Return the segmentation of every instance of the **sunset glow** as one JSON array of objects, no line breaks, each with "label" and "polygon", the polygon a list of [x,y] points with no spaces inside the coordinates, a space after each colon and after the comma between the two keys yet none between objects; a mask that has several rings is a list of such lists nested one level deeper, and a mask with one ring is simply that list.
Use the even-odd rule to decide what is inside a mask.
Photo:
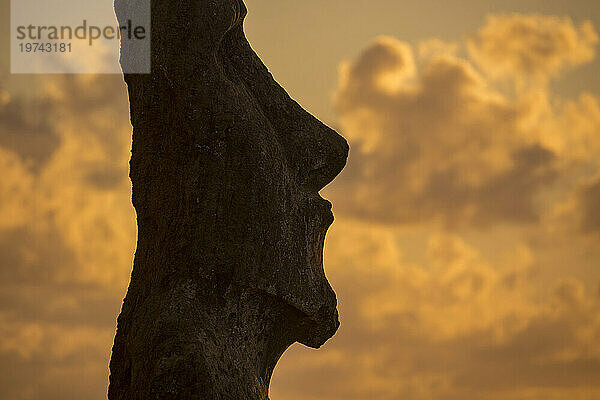
[{"label": "sunset glow", "polygon": [[[274,373],[270,398],[281,400],[600,400],[600,61],[599,55],[600,3],[592,1],[362,1],[248,0],[247,38],[273,74],[295,99],[350,141],[351,151],[347,168],[322,194],[334,204],[335,221],[326,240],[325,271],[338,296],[341,325],[339,333],[317,352],[297,344],[285,353]],[[129,280],[137,236],[128,173],[131,139],[126,87],[119,75],[9,75],[7,29],[2,26],[0,90],[0,399],[106,399],[110,353],[119,310]],[[2,15],[9,4],[2,0]]]}]

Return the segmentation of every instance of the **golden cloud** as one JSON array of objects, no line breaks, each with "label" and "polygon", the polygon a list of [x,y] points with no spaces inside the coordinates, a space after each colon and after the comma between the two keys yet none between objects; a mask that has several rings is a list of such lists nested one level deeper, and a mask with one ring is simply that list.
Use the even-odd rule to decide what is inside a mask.
[{"label": "golden cloud", "polygon": [[0,360],[2,367],[0,383],[4,395],[14,399],[27,398],[45,399],[70,397],[81,398],[101,398],[106,390],[108,360],[117,313],[130,271],[135,235],[134,213],[130,203],[130,187],[126,177],[131,136],[124,85],[117,76],[57,76],[39,79],[40,98],[26,98],[4,93],[0,107],[0,167],[3,173],[0,189]]},{"label": "golden cloud", "polygon": [[283,399],[403,399],[414,400],[426,398],[453,399],[519,399],[526,395],[532,399],[567,398],[600,391],[600,386],[591,379],[600,373],[600,298],[585,289],[581,282],[572,278],[556,280],[551,291],[539,292],[540,271],[535,266],[535,254],[525,246],[513,249],[513,258],[504,263],[486,259],[474,246],[455,234],[433,232],[425,239],[428,254],[423,264],[408,261],[402,254],[412,246],[404,239],[405,232],[389,226],[379,226],[359,221],[336,222],[328,241],[328,274],[339,294],[342,325],[339,335],[320,354],[297,347],[285,355],[275,375],[273,394]]},{"label": "golden cloud", "polygon": [[[330,191],[339,212],[389,223],[411,223],[436,222],[448,226],[487,226],[497,223],[538,223],[547,210],[542,207],[544,194],[566,179],[576,182],[581,168],[598,168],[600,145],[597,134],[600,129],[600,102],[596,96],[585,92],[577,99],[564,99],[550,92],[546,88],[510,94],[502,93],[466,59],[457,57],[457,44],[446,44],[438,39],[423,41],[419,47],[419,59],[415,60],[411,45],[390,37],[376,39],[355,61],[343,63],[340,70],[340,83],[334,99],[342,131],[350,140],[352,148],[350,165],[341,177],[339,185]],[[563,20],[542,18],[537,26],[542,32],[556,30],[556,34],[538,34],[562,44],[562,33],[569,25]],[[542,17],[516,15],[509,18],[498,17],[492,25],[535,21]],[[510,42],[510,37],[482,35],[479,43],[485,47],[489,41]],[[593,32],[593,27],[587,25],[581,30]],[[496,33],[518,31],[507,28]]]},{"label": "golden cloud", "polygon": [[[336,203],[340,211],[388,222],[413,222],[437,220],[447,224],[469,224],[484,225],[499,221],[532,222],[537,220],[538,213],[534,206],[536,196],[541,189],[553,183],[558,174],[557,154],[545,143],[536,139],[531,120],[538,118],[542,107],[538,99],[510,99],[493,89],[468,61],[446,54],[427,58],[414,80],[383,90],[378,75],[393,76],[393,69],[404,71],[406,65],[415,65],[414,60],[404,61],[413,56],[406,43],[388,38],[377,41],[362,54],[358,60],[345,66],[336,99],[342,130],[349,137],[354,149],[349,167],[338,189],[343,192]],[[386,61],[370,60],[373,56]]]},{"label": "golden cloud", "polygon": [[515,79],[530,78],[545,80],[551,77],[556,77],[565,70],[591,61],[595,55],[595,47],[598,41],[598,35],[591,22],[587,21],[576,27],[571,19],[567,17],[562,18],[551,16],[513,14],[489,16],[484,26],[468,40],[468,49],[471,56],[483,69],[493,77],[507,77]]}]

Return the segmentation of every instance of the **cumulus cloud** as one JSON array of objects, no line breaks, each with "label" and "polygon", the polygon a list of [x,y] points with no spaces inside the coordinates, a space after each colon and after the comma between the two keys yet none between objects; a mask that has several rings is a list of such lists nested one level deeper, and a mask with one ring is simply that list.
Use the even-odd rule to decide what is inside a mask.
[{"label": "cumulus cloud", "polygon": [[517,79],[524,77],[544,80],[557,76],[565,70],[590,61],[594,58],[598,36],[591,22],[586,21],[577,27],[569,17],[562,18],[551,16],[512,14],[514,15],[496,15],[488,17],[485,25],[472,35],[468,42],[468,49],[471,56],[484,70],[494,77],[507,77]]},{"label": "cumulus cloud", "polygon": [[[375,91],[388,92],[393,92],[401,87],[409,80],[415,76],[416,68],[412,48],[407,44],[386,36],[383,36],[376,39],[372,46],[366,49],[360,59],[352,65],[343,65],[340,74],[341,84],[347,87],[347,90],[355,93]],[[351,75],[359,75],[363,79],[351,79]]]},{"label": "cumulus cloud", "polygon": [[[343,64],[336,102],[343,133],[348,136],[353,146],[350,165],[342,178],[338,206],[339,210],[383,221],[400,223],[437,220],[447,224],[484,225],[500,221],[513,222],[535,222],[539,216],[534,203],[538,192],[556,179],[558,173],[557,154],[548,144],[536,139],[531,121],[542,113],[539,99],[510,99],[493,89],[468,61],[453,56],[447,51],[426,59],[418,74],[414,70],[415,61],[408,45],[392,38],[378,40],[365,51],[356,62]],[[397,76],[395,85],[382,90],[383,77]]]},{"label": "cumulus cloud", "polygon": [[[349,138],[352,149],[348,168],[328,191],[339,217],[327,241],[327,273],[340,296],[341,332],[322,354],[308,353],[298,347],[285,356],[275,378],[274,394],[285,399],[496,399],[500,400],[580,398],[590,400],[600,396],[600,386],[595,383],[600,373],[600,299],[597,295],[596,262],[600,247],[580,234],[596,232],[597,180],[588,178],[600,170],[600,118],[599,97],[586,92],[572,99],[562,98],[542,84],[533,91],[506,90],[493,77],[526,78],[539,83],[594,58],[595,31],[588,22],[577,28],[566,19],[522,16],[492,18],[468,43],[470,58],[461,57],[461,45],[432,38],[414,47],[391,37],[376,39],[356,60],[342,63],[335,101],[342,133]],[[507,54],[508,60],[492,61],[493,48],[518,40],[527,50]],[[564,220],[552,219],[558,209],[575,230],[570,230]],[[307,391],[308,382],[322,382]]]},{"label": "cumulus cloud", "polygon": [[[600,156],[600,102],[597,96],[586,92],[573,99],[562,98],[544,88],[514,93],[501,90],[468,59],[459,57],[459,44],[430,39],[419,43],[417,57],[409,44],[390,37],[380,37],[364,50],[356,60],[344,62],[340,68],[340,80],[334,99],[342,132],[350,139],[352,149],[350,163],[335,187],[329,191],[339,212],[389,223],[440,223],[446,226],[490,226],[494,224],[536,224],[548,210],[546,195],[559,182],[578,180],[580,168],[597,169]],[[467,44],[473,54],[476,42],[481,48],[494,47],[494,43],[510,43],[519,31],[526,39],[523,54],[530,56],[542,47],[537,41],[544,39],[558,47],[587,46],[585,39],[589,41],[589,51],[571,51],[588,56],[555,56],[573,66],[590,60],[594,57],[595,30],[588,22],[576,31],[569,20],[550,17],[514,15],[510,17],[491,17],[478,34],[478,40],[470,39]],[[552,62],[540,59],[541,54],[528,62],[548,69]],[[519,24],[531,27],[533,31],[525,34]],[[514,70],[516,75],[525,76],[527,72]],[[565,50],[555,50],[560,54],[572,54]],[[553,73],[558,74],[563,70],[557,67]],[[583,43],[571,43],[575,38]]]}]

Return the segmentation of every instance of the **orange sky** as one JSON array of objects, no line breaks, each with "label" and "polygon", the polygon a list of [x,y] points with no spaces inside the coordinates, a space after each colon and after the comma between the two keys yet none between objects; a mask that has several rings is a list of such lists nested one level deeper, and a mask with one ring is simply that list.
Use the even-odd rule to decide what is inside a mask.
[{"label": "orange sky", "polygon": [[[338,334],[318,352],[296,345],[285,354],[274,374],[271,396],[274,400],[389,400],[600,400],[600,90],[598,46],[600,3],[589,1],[343,1],[247,0],[249,40],[279,80],[302,104],[339,130],[352,144],[348,168],[323,194],[333,202],[336,219],[327,239],[325,270],[339,297],[342,326]],[[127,286],[135,242],[135,223],[127,174],[130,138],[126,91],[119,76],[9,76],[4,50],[0,83],[0,391],[6,399],[106,399],[107,369],[116,317]]]}]

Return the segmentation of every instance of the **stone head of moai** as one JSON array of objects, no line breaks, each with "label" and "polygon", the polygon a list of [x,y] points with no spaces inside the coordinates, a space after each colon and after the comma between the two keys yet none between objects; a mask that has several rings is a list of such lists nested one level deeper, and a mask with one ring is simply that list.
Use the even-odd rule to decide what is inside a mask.
[{"label": "stone head of moai", "polygon": [[[138,222],[138,242],[131,282],[119,319],[111,363],[110,399],[267,399],[271,372],[284,350],[295,341],[317,348],[335,333],[339,325],[336,297],[323,271],[323,246],[326,232],[333,221],[331,206],[318,192],[335,178],[346,164],[348,146],[345,140],[298,105],[273,78],[246,40],[242,24],[247,12],[242,0],[151,0],[151,75],[124,74],[129,92],[133,139],[130,177],[133,185],[133,200]],[[117,0],[115,7],[120,25],[137,15],[141,2],[133,0]],[[122,63],[132,62],[139,55],[125,43],[121,50]]]}]

